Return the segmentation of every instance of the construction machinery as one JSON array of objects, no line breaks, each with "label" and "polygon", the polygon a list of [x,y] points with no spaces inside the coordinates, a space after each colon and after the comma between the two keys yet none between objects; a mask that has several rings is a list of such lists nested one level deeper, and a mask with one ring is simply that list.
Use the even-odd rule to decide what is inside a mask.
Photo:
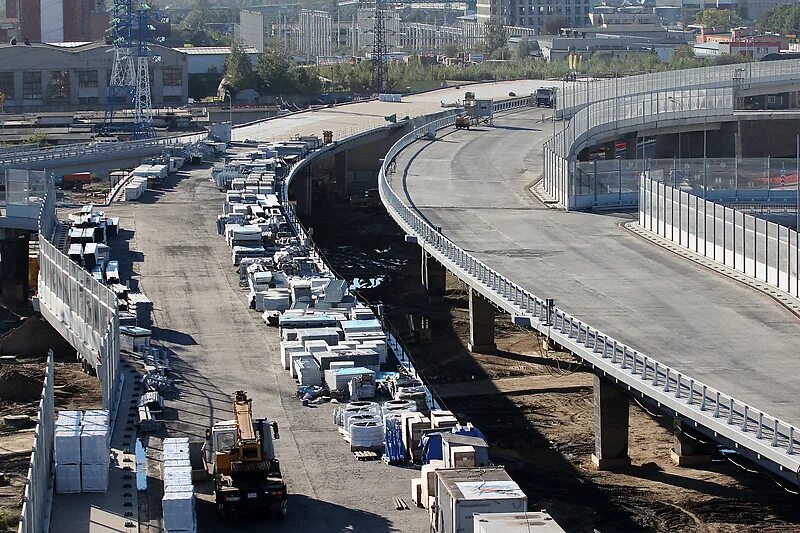
[{"label": "construction machinery", "polygon": [[252,402],[245,391],[239,390],[233,394],[234,419],[218,422],[206,431],[206,442],[203,455],[207,471],[213,476],[215,499],[221,517],[231,519],[247,514],[262,516],[267,515],[282,520],[287,510],[287,488],[281,474],[279,462],[276,457],[273,442],[279,438],[277,423],[262,419],[253,419]]},{"label": "construction machinery", "polygon": [[538,89],[537,89],[534,95],[535,102],[537,107],[543,106],[553,108],[555,107],[556,97],[556,90],[551,87],[543,87]]},{"label": "construction machinery", "polygon": [[488,125],[492,125],[493,119],[493,99],[478,99],[473,92],[469,91],[465,93],[464,102],[464,108],[465,114],[471,124],[476,125],[483,123]]}]

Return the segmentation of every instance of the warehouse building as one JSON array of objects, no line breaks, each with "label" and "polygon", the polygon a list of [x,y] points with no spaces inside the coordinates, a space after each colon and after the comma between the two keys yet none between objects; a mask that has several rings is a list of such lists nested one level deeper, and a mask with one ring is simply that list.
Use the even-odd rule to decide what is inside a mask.
[{"label": "warehouse building", "polygon": [[[16,45],[0,44],[0,91],[4,96],[5,112],[64,111],[79,109],[105,109],[108,82],[111,72],[114,54],[110,52],[111,47],[102,42],[88,43],[48,44],[36,43],[26,46],[20,43]],[[149,44],[153,56],[159,56],[161,60],[151,62],[150,76],[153,107],[178,106],[185,105],[188,100],[188,79],[187,56],[179,51],[153,44]]]}]

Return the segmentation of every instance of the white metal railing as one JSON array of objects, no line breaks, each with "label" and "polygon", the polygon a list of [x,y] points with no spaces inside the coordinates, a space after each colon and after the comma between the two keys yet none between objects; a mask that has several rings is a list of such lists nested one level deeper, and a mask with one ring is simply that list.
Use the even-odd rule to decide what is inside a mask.
[{"label": "white metal railing", "polygon": [[17,533],[39,533],[47,529],[43,525],[48,521],[53,488],[51,483],[53,470],[54,408],[54,358],[52,350],[48,355],[43,387],[39,403],[29,467],[25,484],[21,514]]},{"label": "white metal railing", "polygon": [[46,162],[58,159],[117,154],[138,151],[143,149],[172,147],[201,140],[207,137],[206,133],[200,134],[189,134],[171,137],[121,142],[106,142],[80,143],[18,151],[0,154],[0,166],[26,165],[38,162]]},{"label": "white metal railing", "polygon": [[98,281],[88,272],[77,264],[50,242],[56,222],[51,188],[44,200],[40,218],[38,298],[41,310],[49,320],[58,322],[63,330],[59,332],[67,338],[89,364],[96,370],[101,381],[103,406],[113,411],[119,391],[118,382],[120,360],[119,347],[119,320],[116,297],[110,289]]},{"label": "white metal railing", "polygon": [[639,216],[639,225],[644,228],[685,248],[790,294],[795,297],[800,297],[800,279],[798,275],[798,264],[800,260],[800,250],[797,230],[743,213],[643,176],[640,183]]},{"label": "white metal railing", "polygon": [[745,89],[757,85],[783,82],[792,83],[800,77],[800,60],[786,60],[770,62],[755,62],[662,72],[577,83],[564,84],[557,100],[556,115],[560,118],[569,118],[588,104],[628,96],[679,89],[728,88],[740,87]]},{"label": "white metal railing", "polygon": [[[543,184],[546,191],[568,209],[575,207],[580,185],[577,181],[579,177],[576,167],[575,155],[584,148],[613,135],[618,135],[627,131],[656,127],[660,124],[690,120],[699,121],[724,116],[730,116],[733,112],[734,97],[732,88],[700,89],[676,90],[643,94],[596,102],[579,110],[570,121],[564,123],[564,128],[545,142],[543,147],[544,167]],[[587,185],[586,190],[592,190],[591,186]]]},{"label": "white metal railing", "polygon": [[795,426],[765,413],[656,360],[630,347],[556,307],[549,307],[546,302],[496,271],[454,243],[428,223],[416,210],[407,205],[393,189],[387,178],[387,168],[398,154],[410,144],[423,137],[430,127],[440,129],[453,124],[454,118],[445,118],[416,129],[403,137],[390,149],[379,172],[379,190],[381,198],[389,213],[408,234],[414,237],[423,249],[432,255],[471,287],[513,316],[518,323],[526,322],[581,358],[588,364],[674,413],[714,432],[717,438],[726,439],[742,452],[794,482],[800,466],[800,434]]}]

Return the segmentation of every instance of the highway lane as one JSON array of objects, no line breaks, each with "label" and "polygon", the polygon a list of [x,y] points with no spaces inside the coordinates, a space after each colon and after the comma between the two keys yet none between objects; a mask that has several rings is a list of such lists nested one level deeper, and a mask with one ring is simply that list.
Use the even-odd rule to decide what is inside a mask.
[{"label": "highway lane", "polygon": [[496,127],[474,128],[470,131],[447,130],[438,141],[419,141],[398,156],[396,173],[391,177],[393,189],[404,195],[433,224],[442,226],[443,234],[490,266],[540,297],[553,297],[560,308],[653,358],[788,422],[800,423],[800,406],[794,400],[800,389],[800,375],[794,371],[800,332],[797,318],[769,297],[694,264],[633,235],[618,224],[636,218],[633,213],[603,214],[548,210],[527,189],[542,173],[542,143],[552,132],[552,122],[540,123],[541,111],[523,110],[494,118]]},{"label": "highway lane", "polygon": [[385,116],[396,114],[400,119],[406,116],[414,117],[442,111],[441,103],[451,103],[463,99],[465,91],[474,91],[477,98],[509,99],[509,92],[514,92],[519,96],[530,95],[537,87],[548,84],[540,80],[520,80],[514,81],[482,83],[444,89],[403,97],[400,103],[381,102],[376,100],[305,112],[260,122],[252,125],[235,128],[233,134],[233,141],[243,141],[249,139],[264,141],[286,140],[294,135],[314,135],[321,136],[324,129],[334,131],[334,139],[338,139],[371,129],[386,125]]}]

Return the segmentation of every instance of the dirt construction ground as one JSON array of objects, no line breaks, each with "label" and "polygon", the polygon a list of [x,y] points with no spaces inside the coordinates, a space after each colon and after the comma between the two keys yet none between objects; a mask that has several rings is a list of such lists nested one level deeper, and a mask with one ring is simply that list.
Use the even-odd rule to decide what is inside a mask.
[{"label": "dirt construction ground", "polygon": [[[649,414],[632,399],[629,438],[630,468],[616,472],[598,472],[591,467],[591,454],[594,449],[592,375],[574,362],[569,354],[548,351],[539,338],[511,324],[508,316],[496,317],[496,354],[470,354],[465,347],[469,329],[466,292],[455,277],[448,275],[448,292],[444,299],[430,303],[420,284],[420,249],[403,242],[403,235],[381,207],[348,211],[337,197],[315,198],[314,217],[305,222],[314,228],[315,239],[333,265],[345,278],[381,279],[377,287],[360,291],[369,301],[383,302],[394,328],[409,342],[416,364],[448,409],[453,410],[460,420],[471,422],[488,436],[492,461],[503,464],[529,497],[529,509],[547,509],[566,531],[696,531],[701,532],[800,531],[798,496],[787,491],[771,477],[734,455],[737,465],[720,455],[703,468],[678,468],[671,463],[672,419],[659,413]],[[430,342],[414,342],[408,324],[429,326]],[[345,212],[349,231],[341,232]]]},{"label": "dirt construction ground", "polygon": [[[45,369],[45,362],[28,362],[14,365],[0,365],[0,473],[4,474],[4,480],[0,482],[0,533],[16,532],[34,435],[34,429]],[[56,409],[90,409],[100,407],[100,380],[84,373],[77,362],[56,362],[54,392]],[[21,415],[29,417],[29,422],[20,424],[21,427],[12,426],[2,420],[9,415]]]}]

